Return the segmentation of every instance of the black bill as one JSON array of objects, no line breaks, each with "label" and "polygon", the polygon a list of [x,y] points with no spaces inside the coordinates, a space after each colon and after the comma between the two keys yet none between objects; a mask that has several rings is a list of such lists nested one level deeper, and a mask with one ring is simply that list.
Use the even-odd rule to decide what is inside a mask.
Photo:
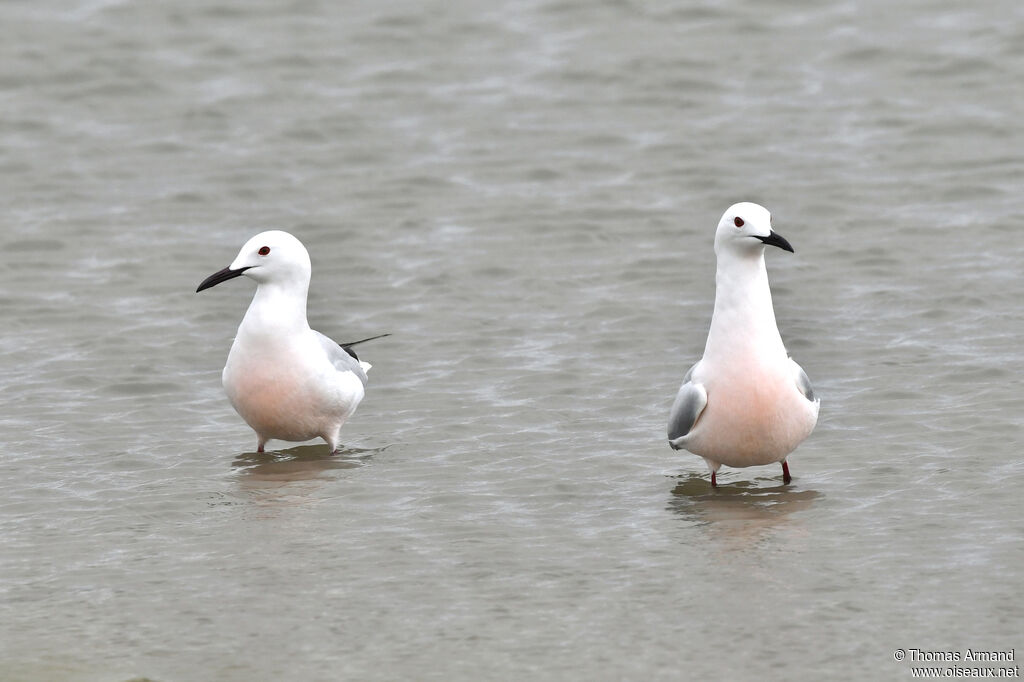
[{"label": "black bill", "polygon": [[788,241],[783,237],[773,231],[771,231],[769,236],[765,237],[759,236],[755,236],[765,244],[775,246],[792,253],[794,252],[794,250]]},{"label": "black bill", "polygon": [[233,270],[229,268],[225,268],[209,276],[200,284],[196,290],[197,293],[201,291],[212,287],[223,282],[237,277],[243,274],[250,267],[245,267]]}]

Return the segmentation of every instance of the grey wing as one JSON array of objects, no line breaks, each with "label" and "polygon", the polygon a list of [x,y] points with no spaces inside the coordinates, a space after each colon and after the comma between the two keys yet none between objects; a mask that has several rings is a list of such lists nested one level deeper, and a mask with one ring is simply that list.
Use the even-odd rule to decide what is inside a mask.
[{"label": "grey wing", "polygon": [[680,442],[692,429],[707,404],[707,394],[702,384],[693,382],[692,377],[698,362],[686,373],[671,410],[668,427],[668,438],[672,447],[677,449],[683,446]]},{"label": "grey wing", "polygon": [[792,364],[795,371],[795,379],[798,390],[812,403],[816,400],[813,388],[807,375],[801,367],[794,361],[790,358]]},{"label": "grey wing", "polygon": [[336,369],[341,372],[350,371],[358,377],[364,386],[367,384],[367,376],[360,362],[354,358],[340,346],[330,338],[323,334],[314,330],[329,359]]}]

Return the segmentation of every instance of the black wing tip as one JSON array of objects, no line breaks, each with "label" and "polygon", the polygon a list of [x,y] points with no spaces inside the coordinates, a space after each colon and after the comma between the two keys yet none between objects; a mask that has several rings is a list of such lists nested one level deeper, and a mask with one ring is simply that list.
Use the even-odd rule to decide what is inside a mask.
[{"label": "black wing tip", "polygon": [[358,361],[359,359],[356,353],[352,349],[353,346],[357,345],[393,335],[390,332],[362,339],[354,342],[342,343],[337,344],[354,359]]},{"label": "black wing tip", "polygon": [[340,347],[346,348],[364,343],[370,341],[390,336],[393,334],[389,333],[385,333],[383,334],[377,335],[352,342],[339,343]]}]

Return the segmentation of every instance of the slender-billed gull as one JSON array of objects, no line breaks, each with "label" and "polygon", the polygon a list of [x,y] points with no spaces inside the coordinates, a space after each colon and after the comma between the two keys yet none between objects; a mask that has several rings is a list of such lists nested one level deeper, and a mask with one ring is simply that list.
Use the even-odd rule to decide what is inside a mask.
[{"label": "slender-billed gull", "polygon": [[743,467],[781,462],[785,484],[791,480],[786,457],[810,434],[816,423],[820,406],[805,372],[788,356],[777,327],[764,257],[766,244],[792,252],[791,244],[772,230],[771,214],[761,205],[743,202],[729,207],[718,224],[714,246],[717,262],[715,306],[703,356],[685,375],[671,411],[667,436],[672,449],[685,449],[704,458],[711,472],[711,485],[716,486],[716,473],[722,465]]},{"label": "slender-billed gull", "polygon": [[306,315],[307,294],[311,276],[311,264],[307,250],[299,240],[287,232],[274,230],[260,233],[246,242],[230,266],[211,275],[198,286],[196,293],[243,274],[257,282],[257,289],[231,347],[222,375],[223,386],[232,405],[258,436],[258,451],[263,452],[267,440],[303,441],[321,436],[334,452],[338,450],[340,429],[363,399],[369,363],[359,361],[351,346],[380,336],[341,345],[309,327]]}]

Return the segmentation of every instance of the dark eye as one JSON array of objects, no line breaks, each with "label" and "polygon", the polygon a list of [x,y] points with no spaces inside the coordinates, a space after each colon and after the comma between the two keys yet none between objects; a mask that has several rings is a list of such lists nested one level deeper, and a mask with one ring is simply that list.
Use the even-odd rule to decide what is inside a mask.
[{"label": "dark eye", "polygon": [[734,219],[734,223],[737,228],[741,227],[745,224],[744,223],[743,219],[739,217],[735,217]]},{"label": "dark eye", "polygon": [[259,249],[258,254],[261,256],[265,256],[269,255],[270,251],[270,247],[266,246],[264,246]]}]

